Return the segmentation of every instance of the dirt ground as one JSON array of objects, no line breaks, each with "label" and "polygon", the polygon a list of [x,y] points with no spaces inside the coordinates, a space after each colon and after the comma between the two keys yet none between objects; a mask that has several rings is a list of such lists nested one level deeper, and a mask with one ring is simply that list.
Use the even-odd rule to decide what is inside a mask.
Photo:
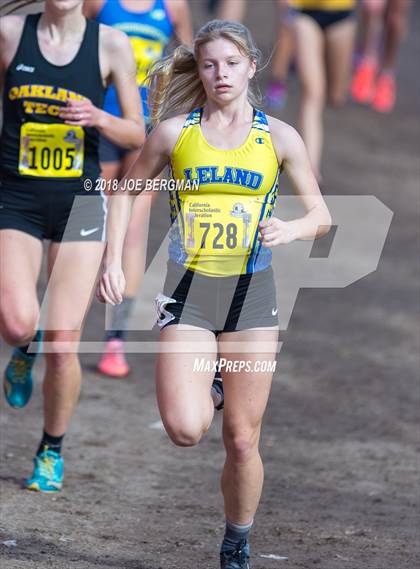
[{"label": "dirt ground", "polygon": [[[418,316],[419,82],[418,78],[420,5],[413,2],[409,35],[400,56],[398,107],[392,116],[380,116],[350,103],[343,111],[329,110],[326,115],[327,133],[324,161],[324,193],[345,195],[374,194],[395,213],[377,271],[346,288],[301,290],[288,328],[282,335],[283,345],[279,357],[261,445],[266,474],[264,490],[252,538],[252,569],[413,569],[419,566],[418,467],[419,450]],[[31,470],[31,460],[41,432],[41,395],[42,357],[36,365],[37,382],[33,398],[25,410],[16,412],[1,401],[1,491],[0,550],[4,569],[215,569],[223,525],[223,509],[218,480],[224,456],[221,440],[221,414],[197,449],[176,449],[159,426],[154,387],[154,354],[129,355],[133,374],[123,381],[102,379],[92,370],[98,355],[83,355],[84,381],[80,403],[65,442],[66,477],[64,490],[55,497],[23,491],[22,482]],[[247,19],[266,55],[269,51],[275,14],[271,0],[251,3]],[[101,341],[105,310],[97,302],[92,309],[85,333],[87,339]],[[279,116],[296,125],[297,83],[292,76],[288,109]],[[156,247],[166,214],[163,202],[154,213],[151,239]],[[192,1],[196,26],[206,18],[201,1]],[[4,369],[9,351],[3,344],[0,364]]]}]

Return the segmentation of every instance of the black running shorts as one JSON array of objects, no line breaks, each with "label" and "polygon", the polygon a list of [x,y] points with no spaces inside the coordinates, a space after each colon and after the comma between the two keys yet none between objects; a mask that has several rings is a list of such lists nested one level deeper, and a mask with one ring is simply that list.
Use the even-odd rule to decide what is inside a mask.
[{"label": "black running shorts", "polygon": [[41,240],[48,239],[56,242],[67,241],[103,241],[105,236],[106,210],[106,197],[99,192],[77,194],[66,189],[60,188],[59,183],[55,189],[35,190],[30,188],[30,182],[26,189],[6,187],[4,184],[0,185],[0,229],[17,229]]},{"label": "black running shorts", "polygon": [[216,334],[222,332],[229,332],[264,327],[273,327],[278,325],[276,291],[273,272],[271,267],[261,271],[245,275],[221,277],[211,277],[191,271],[172,261],[168,261],[168,269],[163,291],[155,300],[158,317],[157,324],[161,329],[166,326],[176,324],[187,324],[210,330]]}]

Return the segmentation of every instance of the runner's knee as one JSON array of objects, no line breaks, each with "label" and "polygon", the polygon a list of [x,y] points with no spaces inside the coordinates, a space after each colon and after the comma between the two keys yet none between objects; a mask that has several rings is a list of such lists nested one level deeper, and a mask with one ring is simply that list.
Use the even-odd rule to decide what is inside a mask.
[{"label": "runner's knee", "polygon": [[226,452],[229,458],[237,463],[244,464],[250,460],[258,451],[259,435],[259,430],[250,430],[241,432],[228,434],[224,433],[224,441]]},{"label": "runner's knee", "polygon": [[1,335],[7,343],[13,346],[23,346],[29,344],[35,335],[38,315],[35,315],[31,317],[26,315],[9,313],[0,315],[1,331]]},{"label": "runner's knee", "polygon": [[200,441],[207,429],[198,424],[189,424],[184,421],[171,421],[166,423],[165,427],[169,437],[175,445],[183,447],[191,447],[197,445]]},{"label": "runner's knee", "polygon": [[303,102],[306,106],[311,105],[312,107],[322,109],[325,104],[325,89],[320,85],[304,85],[303,92]]},{"label": "runner's knee", "polygon": [[47,332],[45,338],[45,344],[46,348],[45,353],[45,358],[48,366],[52,366],[55,370],[65,368],[77,358],[77,351],[78,347],[77,342],[77,337],[73,338],[68,334],[53,334],[50,338]]}]

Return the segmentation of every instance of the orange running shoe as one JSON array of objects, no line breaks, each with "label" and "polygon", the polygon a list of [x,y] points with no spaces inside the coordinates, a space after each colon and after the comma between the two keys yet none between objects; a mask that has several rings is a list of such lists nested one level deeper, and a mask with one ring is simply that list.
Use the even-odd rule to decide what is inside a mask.
[{"label": "orange running shoe", "polygon": [[370,103],[374,97],[375,79],[377,68],[376,62],[369,60],[362,60],[354,72],[351,84],[351,94],[353,98],[357,103],[364,104]]},{"label": "orange running shoe", "polygon": [[127,376],[130,370],[129,366],[125,358],[123,341],[117,338],[114,338],[107,341],[105,351],[100,360],[97,366],[99,372],[104,375],[118,378]]},{"label": "orange running shoe", "polygon": [[384,73],[379,76],[376,86],[374,97],[372,103],[372,107],[377,111],[383,113],[388,113],[392,111],[395,105],[396,97],[396,85],[394,76],[390,73]]}]

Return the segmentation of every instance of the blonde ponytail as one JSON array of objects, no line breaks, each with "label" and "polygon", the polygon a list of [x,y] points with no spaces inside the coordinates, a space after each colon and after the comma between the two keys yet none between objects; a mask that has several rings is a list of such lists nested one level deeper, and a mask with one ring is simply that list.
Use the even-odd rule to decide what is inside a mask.
[{"label": "blonde ponytail", "polygon": [[153,123],[155,124],[168,117],[189,112],[198,106],[204,104],[206,97],[198,72],[197,63],[193,52],[183,45],[176,48],[172,54],[155,63],[148,74],[147,82],[150,87],[149,98],[149,106]]}]

